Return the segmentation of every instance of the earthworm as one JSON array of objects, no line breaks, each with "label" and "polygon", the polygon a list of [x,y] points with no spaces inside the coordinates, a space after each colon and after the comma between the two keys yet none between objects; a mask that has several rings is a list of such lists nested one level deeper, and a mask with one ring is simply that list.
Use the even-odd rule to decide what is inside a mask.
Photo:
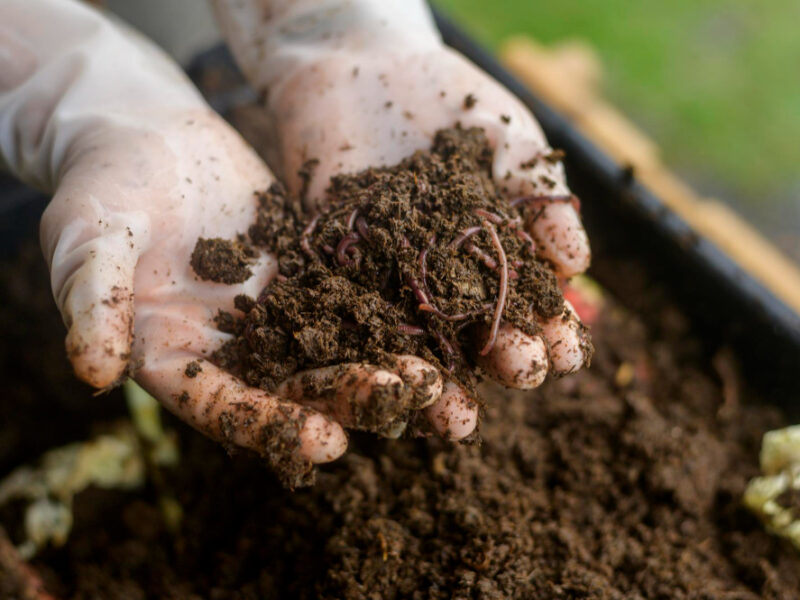
[{"label": "earthworm", "polygon": [[361,252],[358,246],[354,245],[349,245],[345,251],[347,255],[353,257],[353,263],[356,269],[360,268],[362,256]]},{"label": "earthworm", "polygon": [[452,322],[464,320],[476,315],[482,313],[484,309],[479,309],[464,313],[460,313],[453,315],[449,315],[441,311],[429,302],[427,303],[420,304],[418,308],[424,312],[429,312],[448,322]]},{"label": "earthworm", "polygon": [[458,248],[467,240],[472,236],[482,230],[482,226],[474,226],[466,229],[449,243],[449,248],[454,249]]},{"label": "earthworm", "polygon": [[369,240],[369,230],[368,225],[366,221],[363,217],[359,216],[355,221],[355,226],[358,232],[364,240]]},{"label": "earthworm", "polygon": [[455,367],[455,358],[456,352],[452,344],[449,339],[436,329],[430,328],[431,333],[436,339],[440,346],[447,361],[447,370],[451,373]]},{"label": "earthworm", "polygon": [[[527,245],[531,253],[535,255],[536,249],[535,241],[532,238],[524,229],[520,228],[522,224],[520,217],[515,217],[507,221],[507,225],[514,230],[515,234],[523,243]],[[503,220],[500,216],[483,209],[477,209],[473,212],[479,216],[483,217],[497,225],[503,224]],[[520,199],[517,199],[511,202],[513,207],[515,202],[519,203]]]},{"label": "earthworm", "polygon": [[480,208],[479,209],[475,209],[474,213],[479,216],[497,225],[501,225],[506,220],[498,214]]},{"label": "earthworm", "polygon": [[[404,272],[403,276],[406,282],[412,290],[416,298],[421,305],[425,305],[428,304],[428,298],[416,279],[410,272]],[[401,240],[401,247],[405,249],[410,248],[411,244],[406,235],[402,235]]]},{"label": "earthworm", "polygon": [[508,265],[506,255],[496,229],[490,222],[484,220],[484,225],[487,229],[497,252],[500,263],[500,278],[499,291],[495,309],[494,317],[490,332],[489,338],[484,347],[480,350],[479,355],[484,356],[490,352],[495,344],[499,327],[506,302],[508,287]]},{"label": "earthworm", "polygon": [[[467,242],[464,246],[466,250],[478,258],[482,260],[486,267],[494,271],[498,271],[498,264],[493,258],[481,249],[470,242]],[[510,268],[509,273],[509,277],[512,279],[518,279],[518,273],[514,270]]]},{"label": "earthworm", "polygon": [[312,219],[301,234],[300,244],[303,251],[307,256],[313,259],[317,259],[319,258],[316,252],[310,247],[309,239],[315,228],[320,218],[321,214],[317,214]]},{"label": "earthworm", "polygon": [[407,283],[414,293],[415,296],[420,303],[420,306],[428,305],[428,299],[424,291],[420,288],[419,284],[415,278],[410,274],[406,273],[404,277]]},{"label": "earthworm", "polygon": [[427,285],[427,265],[426,260],[428,252],[436,240],[436,235],[432,235],[429,242],[428,246],[423,249],[420,253],[418,259],[421,275],[421,282],[423,289],[429,297],[431,295]]},{"label": "earthworm", "polygon": [[406,335],[416,336],[425,334],[425,330],[421,327],[402,322],[397,325],[397,330]]},{"label": "earthworm", "polygon": [[[533,239],[525,230],[520,227],[522,224],[521,218],[518,216],[505,222],[510,228],[514,230],[515,234],[529,249],[531,253],[535,255],[536,249],[536,245]],[[503,224],[503,219],[498,215],[482,209],[478,209],[473,212],[479,216],[483,217],[497,225]],[[510,204],[519,203],[520,199],[516,199]]]},{"label": "earthworm", "polygon": [[352,232],[354,224],[358,215],[358,208],[355,208],[350,214],[350,215],[347,221],[347,230]]},{"label": "earthworm", "polygon": [[437,239],[434,234],[430,240],[429,245],[421,251],[418,259],[420,267],[422,290],[429,299],[427,302],[420,304],[419,309],[426,312],[430,312],[442,319],[448,321],[458,321],[466,319],[480,312],[481,311],[473,311],[466,313],[461,313],[453,315],[449,315],[443,312],[435,306],[431,300],[432,296],[427,286],[427,264],[426,260],[428,252]]},{"label": "earthworm", "polygon": [[347,257],[346,252],[350,246],[356,243],[360,240],[359,234],[355,232],[350,232],[343,237],[338,244],[336,250],[336,258],[340,265],[346,266],[352,264],[352,261]]},{"label": "earthworm", "polygon": [[523,229],[515,227],[515,233],[518,238],[526,244],[531,254],[534,255],[536,254],[536,246],[535,242],[531,236]]},{"label": "earthworm", "polygon": [[471,242],[467,242],[464,246],[467,251],[472,254],[478,258],[484,263],[486,267],[493,271],[498,268],[498,264],[493,258]]}]

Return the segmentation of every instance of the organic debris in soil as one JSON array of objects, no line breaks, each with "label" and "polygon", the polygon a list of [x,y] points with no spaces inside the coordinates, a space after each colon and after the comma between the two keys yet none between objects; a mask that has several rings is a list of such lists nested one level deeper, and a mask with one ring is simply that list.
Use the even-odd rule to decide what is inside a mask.
[{"label": "organic debris in soil", "polygon": [[[534,336],[538,331],[534,315],[544,319],[563,313],[563,299],[551,267],[539,258],[523,217],[524,201],[511,202],[498,194],[491,176],[492,151],[482,129],[455,128],[439,131],[430,151],[419,151],[397,165],[332,178],[325,210],[310,217],[303,212],[299,199],[289,197],[278,183],[262,194],[256,223],[248,230],[251,242],[277,255],[280,274],[257,299],[239,296],[235,306],[246,315],[239,320],[223,314],[222,326],[237,335],[216,356],[216,361],[252,385],[269,391],[295,372],[354,361],[391,366],[391,354],[411,354],[423,357],[468,388],[474,387],[474,366],[464,348],[475,347],[484,356],[492,349],[502,320]],[[483,326],[484,335],[476,336],[476,326]]]}]

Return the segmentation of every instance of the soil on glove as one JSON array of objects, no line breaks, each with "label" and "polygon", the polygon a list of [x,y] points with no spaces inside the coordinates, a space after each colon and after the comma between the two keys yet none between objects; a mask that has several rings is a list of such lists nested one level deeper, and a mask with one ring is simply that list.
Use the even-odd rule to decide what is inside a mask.
[{"label": "soil on glove", "polygon": [[[216,361],[251,385],[270,391],[295,372],[356,361],[391,367],[393,354],[411,354],[423,357],[469,389],[475,386],[475,365],[463,348],[476,346],[484,355],[492,349],[501,319],[532,335],[537,333],[536,317],[546,319],[563,313],[563,299],[552,268],[538,257],[533,240],[526,232],[525,217],[536,218],[525,200],[515,206],[496,191],[491,174],[492,152],[482,130],[456,128],[439,131],[430,151],[419,151],[397,165],[332,178],[324,211],[310,216],[301,209],[301,199],[289,197],[279,183],[260,195],[257,221],[249,230],[250,241],[277,255],[279,275],[258,298],[237,297],[236,306],[245,317],[222,316],[219,324],[236,338],[216,354]],[[353,424],[356,429],[379,431],[393,420],[410,418],[414,403],[392,397],[398,409],[387,409],[383,402],[370,402],[376,412]],[[194,254],[207,256],[208,240],[200,240]],[[220,254],[218,260],[206,259],[217,266],[226,258]],[[530,369],[547,369],[547,364],[533,364]]]},{"label": "soil on glove", "polygon": [[[742,382],[717,374],[728,354],[709,355],[689,333],[681,314],[662,301],[644,303],[645,294],[633,290],[627,280],[628,297],[649,322],[609,302],[594,329],[597,352],[591,368],[527,394],[486,386],[481,391],[489,399],[481,446],[455,446],[436,439],[381,441],[368,434],[352,436],[350,454],[321,470],[317,486],[291,494],[257,461],[242,455],[230,458],[222,449],[172,418],[166,423],[179,431],[183,458],[177,470],[163,472],[161,489],[179,499],[185,515],[176,534],[164,525],[155,488],[126,493],[91,489],[76,497],[74,530],[66,547],[44,551],[32,564],[55,597],[141,599],[372,598],[580,598],[603,599],[660,598],[795,599],[800,588],[800,559],[795,551],[769,535],[739,504],[747,479],[755,474],[762,432],[787,424],[777,409],[757,405]],[[0,423],[5,458],[28,460],[57,443],[85,438],[89,427],[109,419],[98,412],[122,402],[66,386],[59,377],[32,377],[35,356],[52,348],[52,364],[61,366],[62,330],[54,328],[14,339],[14,354],[30,368],[4,371],[11,410]],[[33,283],[18,284],[3,312],[8,327],[24,319],[32,302],[43,307],[51,301],[44,272]],[[0,514],[0,523],[14,536],[20,525]],[[8,589],[13,580],[0,567],[0,589]]]},{"label": "soil on glove", "polygon": [[230,241],[217,238],[201,238],[197,242],[189,263],[197,275],[204,280],[227,284],[241,283],[249,278],[252,274],[249,264],[254,256],[252,249],[240,241]]}]

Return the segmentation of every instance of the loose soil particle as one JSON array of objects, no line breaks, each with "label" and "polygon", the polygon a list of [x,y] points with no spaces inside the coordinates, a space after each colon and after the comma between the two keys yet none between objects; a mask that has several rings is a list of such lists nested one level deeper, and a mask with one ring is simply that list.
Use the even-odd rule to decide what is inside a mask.
[{"label": "loose soil particle", "polygon": [[202,371],[202,367],[198,361],[192,361],[185,367],[185,375],[190,378],[194,378]]}]

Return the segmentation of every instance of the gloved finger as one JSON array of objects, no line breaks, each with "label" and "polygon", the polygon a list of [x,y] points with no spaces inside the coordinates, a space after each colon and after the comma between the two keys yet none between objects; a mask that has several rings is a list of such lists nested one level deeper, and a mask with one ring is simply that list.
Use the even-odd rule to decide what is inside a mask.
[{"label": "gloved finger", "polygon": [[[396,373],[367,364],[355,363],[326,367],[296,374],[283,382],[276,391],[281,396],[314,408],[332,417],[345,427],[382,433],[394,422],[405,417],[409,411],[419,408],[420,397],[429,403],[441,394],[441,380],[434,367],[415,357],[403,357],[398,363]],[[415,380],[418,389],[407,383]]]},{"label": "gloved finger", "polygon": [[203,433],[226,444],[251,448],[266,458],[280,471],[284,465],[296,465],[298,461],[327,462],[340,456],[348,445],[343,429],[328,417],[280,396],[253,388],[204,359],[231,337],[217,329],[213,322],[213,308],[192,301],[182,302],[177,298],[170,303],[158,297],[153,301],[145,296],[137,306],[136,319],[136,337],[133,347],[134,376],[138,383],[179,417]]},{"label": "gloved finger", "polygon": [[[125,372],[129,361],[133,334],[133,313],[134,271],[141,252],[142,239],[147,237],[148,218],[134,214],[121,215],[105,211],[97,198],[91,195],[74,196],[72,186],[64,186],[49,205],[41,221],[42,245],[50,266],[53,293],[67,327],[66,350],[77,376],[94,387],[101,388],[113,385]],[[53,224],[62,219],[65,212],[80,215],[63,228]]]},{"label": "gloved finger", "polygon": [[545,380],[549,367],[546,344],[540,336],[531,336],[507,323],[502,323],[498,331],[494,345],[487,354],[482,356],[479,349],[484,348],[491,332],[488,327],[476,328],[474,340],[475,360],[486,372],[491,377],[505,386],[520,389],[532,389],[539,386]]},{"label": "gloved finger", "polygon": [[571,304],[565,300],[563,314],[541,322],[542,333],[549,345],[549,353],[553,375],[565,375],[577,371],[587,363],[591,355],[591,351],[585,327],[583,326]]},{"label": "gloved finger", "polygon": [[589,241],[578,214],[571,202],[554,201],[542,203],[529,220],[529,231],[537,243],[537,248],[541,255],[552,262],[559,276],[566,278],[582,273],[588,268],[591,256]]},{"label": "gloved finger", "polygon": [[312,409],[248,386],[233,376],[206,361],[198,363],[199,370],[189,370],[186,366],[200,358],[190,351],[179,351],[157,361],[150,361],[135,373],[136,380],[174,414],[206,435],[226,444],[248,448],[259,453],[276,466],[298,458],[313,463],[329,462],[341,456],[347,448],[347,438],[341,426],[326,416]]},{"label": "gloved finger", "polygon": [[443,382],[440,372],[426,361],[416,356],[410,355],[398,355],[394,357],[396,362],[395,369],[405,384],[411,388],[412,397],[409,406],[414,409],[426,408],[438,400],[442,393],[443,387]]},{"label": "gloved finger", "polygon": [[479,406],[462,387],[451,380],[444,383],[442,394],[438,400],[425,409],[426,416],[437,433],[446,439],[457,441],[466,437],[474,431],[478,421]]}]

